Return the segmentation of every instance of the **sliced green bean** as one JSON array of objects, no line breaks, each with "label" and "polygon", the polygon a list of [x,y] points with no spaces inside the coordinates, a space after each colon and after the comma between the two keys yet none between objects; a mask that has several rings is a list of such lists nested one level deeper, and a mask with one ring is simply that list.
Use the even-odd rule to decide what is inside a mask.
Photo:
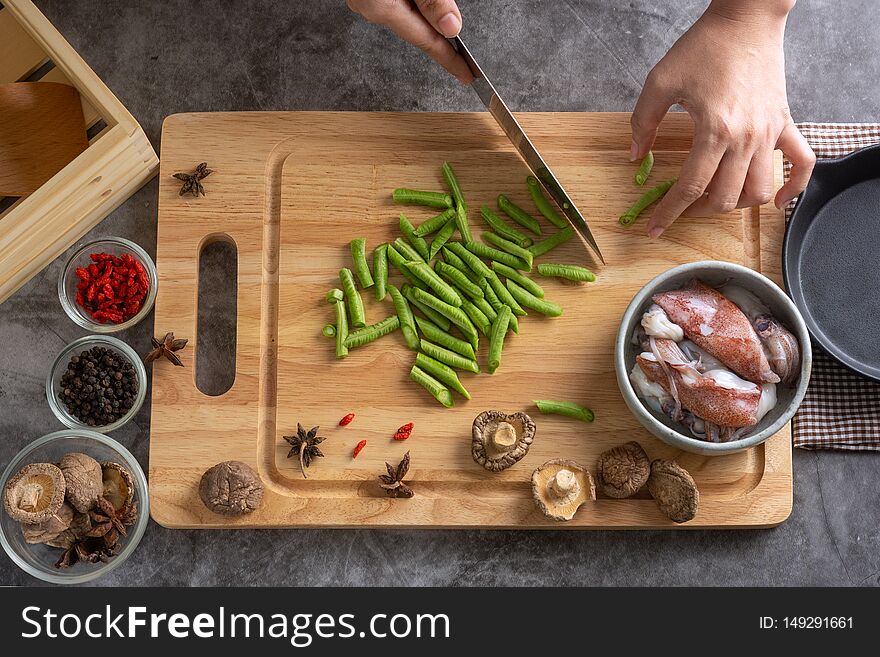
[{"label": "sliced green bean", "polygon": [[414,317],[406,299],[396,286],[389,284],[388,289],[395,307],[404,339],[410,349],[417,350],[419,347],[419,340]]},{"label": "sliced green bean", "polygon": [[443,177],[449,188],[455,204],[457,206],[465,203],[458,180],[454,171],[449,162],[445,161],[444,162],[441,169]]},{"label": "sliced green bean", "polygon": [[463,260],[450,249],[448,244],[441,249],[441,254],[445,263],[446,263],[454,267],[467,276],[470,280],[476,284],[483,278],[471,270]]},{"label": "sliced green bean", "polygon": [[[493,311],[493,314],[488,313],[484,307],[481,307],[479,303],[474,304],[481,308],[490,320],[494,321],[495,317],[505,305],[498,297],[493,288],[489,284],[486,279],[484,289],[485,299]],[[510,320],[510,329],[515,333],[519,333],[518,317],[514,314]]]},{"label": "sliced green bean", "polygon": [[348,325],[345,302],[341,300],[335,300],[336,321],[336,358],[339,359],[345,358],[348,354],[348,349],[345,344],[348,334]]},{"label": "sliced green bean", "polygon": [[382,244],[375,249],[373,253],[373,277],[375,284],[374,291],[376,300],[384,300],[387,292],[388,274],[388,259],[387,252],[390,247],[386,244]]},{"label": "sliced green bean", "polygon": [[485,298],[472,300],[472,303],[486,316],[490,323],[493,322],[497,314],[496,310],[489,303]]},{"label": "sliced green bean", "polygon": [[450,408],[454,406],[454,400],[450,391],[439,381],[417,366],[413,365],[410,374],[411,379],[418,383],[434,396],[434,398],[444,406]]},{"label": "sliced green bean", "polygon": [[480,242],[468,242],[465,247],[474,255],[479,257],[498,261],[518,269],[527,270],[531,270],[531,265],[524,260],[511,254]]},{"label": "sliced green bean", "polygon": [[421,261],[426,262],[419,251],[411,245],[408,241],[403,238],[397,238],[394,243],[394,246],[405,259],[409,261]]},{"label": "sliced green bean", "polygon": [[501,364],[501,356],[505,337],[509,327],[510,318],[513,316],[510,307],[504,306],[498,314],[496,318],[493,322],[490,329],[490,342],[488,356],[488,370],[490,374],[494,373]]},{"label": "sliced green bean", "polygon": [[484,232],[481,236],[483,240],[509,254],[520,259],[527,264],[530,271],[533,264],[533,255],[527,249],[496,234],[491,232]]},{"label": "sliced green bean", "polygon": [[418,353],[416,357],[415,365],[441,382],[460,394],[466,399],[470,400],[471,396],[461,383],[456,372],[448,366],[422,353]]},{"label": "sliced green bean", "polygon": [[475,272],[479,277],[487,277],[492,273],[491,269],[478,257],[469,251],[464,244],[457,242],[448,242],[446,247],[463,261],[471,271]]},{"label": "sliced green bean", "polygon": [[456,226],[461,236],[464,241],[470,241],[472,238],[468,217],[468,212],[466,204],[456,205],[456,213],[455,218]]},{"label": "sliced green bean", "polygon": [[542,235],[542,230],[540,225],[536,219],[535,219],[524,210],[515,204],[507,197],[503,194],[499,194],[497,201],[498,207],[513,220],[537,235]]},{"label": "sliced green bean", "polygon": [[486,315],[470,301],[465,300],[462,305],[462,308],[465,312],[470,320],[483,335],[488,337],[491,324]]},{"label": "sliced green bean", "polygon": [[558,228],[566,228],[569,224],[567,219],[556,212],[552,205],[544,195],[539,182],[534,176],[528,176],[526,180],[527,186],[530,194],[536,207],[544,217]]},{"label": "sliced green bean", "polygon": [[399,188],[394,190],[392,196],[395,203],[413,205],[418,205],[441,208],[453,207],[453,200],[449,193],[440,192],[417,190],[405,188]]},{"label": "sliced green bean", "polygon": [[455,232],[456,228],[456,224],[454,220],[450,219],[443,228],[439,231],[430,244],[429,255],[429,261],[433,259]]},{"label": "sliced green bean", "polygon": [[[526,312],[500,280],[495,272],[491,271],[491,276],[487,277],[488,282],[502,304],[510,307],[515,315],[524,316],[527,314]],[[496,311],[501,312],[499,307]]]},{"label": "sliced green bean", "polygon": [[491,210],[489,207],[485,205],[481,207],[481,216],[494,232],[508,240],[517,244],[522,247],[529,247],[533,242],[533,240],[520,231],[512,227]]},{"label": "sliced green bean", "polygon": [[426,240],[416,235],[414,226],[402,212],[399,216],[399,228],[409,242],[419,254],[423,260],[427,261],[429,258],[429,249]]},{"label": "sliced green bean", "polygon": [[535,296],[513,281],[508,278],[507,286],[513,296],[519,304],[536,311],[547,316],[554,317],[562,315],[563,309],[557,304]]},{"label": "sliced green bean", "polygon": [[484,295],[482,290],[477,284],[473,282],[460,270],[447,262],[438,261],[435,265],[435,271],[447,282],[455,286],[471,298],[483,298]]},{"label": "sliced green bean", "polygon": [[409,260],[396,249],[394,245],[388,245],[387,256],[390,262],[412,285],[421,289],[427,289],[427,287],[422,281],[411,274],[409,270],[404,264]]},{"label": "sliced green bean", "polygon": [[[493,261],[491,264],[492,268],[496,273],[514,281],[534,295],[539,298],[543,298],[545,293],[541,286],[533,280],[519,271],[504,264]],[[539,270],[542,265],[538,265]]]},{"label": "sliced green bean", "polygon": [[457,353],[423,339],[420,345],[421,351],[427,355],[451,367],[475,373],[480,373],[479,365],[476,360],[467,358]]},{"label": "sliced green bean", "polygon": [[532,253],[534,257],[538,257],[546,253],[569,240],[574,234],[574,229],[569,226],[532,245],[528,250]]},{"label": "sliced green bean", "polygon": [[416,324],[424,336],[430,341],[455,352],[469,359],[476,360],[476,354],[471,344],[448,333],[438,326],[429,320],[419,317],[415,317]]},{"label": "sliced green bean", "polygon": [[655,202],[661,199],[671,188],[677,180],[677,178],[673,178],[663,182],[645,192],[624,214],[619,217],[619,223],[624,226],[629,226],[633,224],[641,213],[648,207]]},{"label": "sliced green bean", "polygon": [[447,224],[450,219],[454,219],[455,215],[455,207],[450,207],[437,215],[425,221],[415,229],[415,235],[422,237],[435,232]]},{"label": "sliced green bean", "polygon": [[462,298],[455,289],[444,280],[428,265],[423,262],[411,261],[404,265],[409,268],[410,272],[425,283],[435,295],[448,304],[457,308],[461,306]]},{"label": "sliced green bean", "polygon": [[432,308],[414,298],[413,292],[414,288],[408,285],[404,285],[401,291],[410,303],[427,317],[432,322],[446,331],[450,330],[452,325],[449,319]]},{"label": "sliced green bean", "polygon": [[588,269],[577,265],[565,264],[542,263],[537,266],[537,270],[540,275],[547,277],[554,277],[561,278],[573,281],[579,281],[594,282],[596,278],[595,274]]},{"label": "sliced green bean", "polygon": [[350,349],[365,345],[393,332],[402,326],[398,315],[393,315],[384,319],[379,322],[365,327],[349,334],[345,341],[345,346]]},{"label": "sliced green bean", "polygon": [[563,415],[587,422],[592,422],[594,419],[594,414],[590,409],[571,402],[548,400],[535,400],[535,404],[542,413]]},{"label": "sliced green bean", "polygon": [[344,300],[344,291],[338,288],[334,288],[329,290],[325,298],[330,303],[334,303],[338,301]]},{"label": "sliced green bean", "polygon": [[352,272],[347,268],[342,268],[339,273],[342,286],[345,296],[351,321],[351,325],[355,328],[361,328],[366,325],[363,301],[356,286]]},{"label": "sliced green bean", "polygon": [[649,152],[642,160],[634,177],[635,184],[639,186],[643,186],[647,180],[654,165],[654,156],[652,151]]},{"label": "sliced green bean", "polygon": [[366,238],[358,238],[350,241],[350,249],[353,260],[355,273],[363,288],[368,288],[375,285],[366,258]]},{"label": "sliced green bean", "polygon": [[479,339],[478,332],[464,311],[447,303],[426,291],[417,289],[413,289],[412,294],[416,300],[433,309],[448,319],[454,324],[459,327],[464,335],[476,349],[478,345]]},{"label": "sliced green bean", "polygon": [[322,329],[322,334],[326,337],[335,337],[336,333],[336,326],[332,324],[326,324]]}]

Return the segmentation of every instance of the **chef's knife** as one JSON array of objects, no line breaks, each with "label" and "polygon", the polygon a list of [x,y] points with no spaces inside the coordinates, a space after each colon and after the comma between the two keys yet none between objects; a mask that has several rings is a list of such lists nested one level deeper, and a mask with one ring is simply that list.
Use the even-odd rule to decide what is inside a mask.
[{"label": "chef's knife", "polygon": [[463,56],[475,79],[472,86],[488,111],[495,119],[532,172],[563,211],[568,220],[576,229],[583,242],[594,251],[604,265],[605,262],[595,239],[583,217],[534,146],[459,36],[450,39],[454,48]]}]

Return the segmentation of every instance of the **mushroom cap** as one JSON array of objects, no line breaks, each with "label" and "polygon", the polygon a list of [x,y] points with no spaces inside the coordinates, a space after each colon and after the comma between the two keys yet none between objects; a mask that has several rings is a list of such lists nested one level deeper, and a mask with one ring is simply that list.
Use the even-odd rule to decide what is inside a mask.
[{"label": "mushroom cap", "polygon": [[101,465],[92,457],[82,453],[68,453],[62,457],[59,466],[65,477],[67,501],[79,512],[85,513],[92,509],[103,492],[103,478]]},{"label": "mushroom cap", "polygon": [[112,504],[115,510],[120,511],[132,500],[134,493],[134,483],[131,475],[126,468],[119,464],[114,462],[105,462],[101,464],[103,484],[103,497]]},{"label": "mushroom cap", "polygon": [[[474,420],[472,430],[472,456],[475,461],[486,469],[495,472],[499,472],[510,467],[524,457],[528,451],[536,433],[536,424],[526,413],[520,412],[509,414],[496,410],[487,410],[479,414]],[[507,449],[498,449],[492,442],[492,437],[505,423],[515,431],[515,442]]]},{"label": "mushroom cap", "polygon": [[[531,478],[533,498],[539,509],[547,516],[556,520],[563,521],[571,520],[580,506],[589,500],[593,502],[596,498],[596,487],[592,476],[586,467],[572,460],[560,459],[554,459],[543,464],[534,471]],[[551,484],[561,470],[566,470],[572,473],[579,486],[578,494],[561,499],[551,490]]]},{"label": "mushroom cap", "polygon": [[699,493],[694,480],[688,472],[674,461],[658,459],[652,462],[650,476],[647,482],[647,486],[650,493],[657,502],[661,511],[674,522],[679,523],[687,522],[695,517],[699,503]]},{"label": "mushroom cap", "polygon": [[603,452],[598,458],[597,469],[599,487],[602,493],[612,498],[626,498],[636,493],[647,481],[651,472],[651,463],[646,453],[638,442],[631,441]]},{"label": "mushroom cap", "polygon": [[65,494],[65,478],[61,469],[50,463],[34,463],[24,467],[6,483],[4,494],[4,507],[10,517],[19,522],[33,525],[45,522],[58,512],[64,502]]},{"label": "mushroom cap", "polygon": [[56,540],[61,533],[66,531],[70,527],[75,511],[69,504],[63,502],[62,507],[46,520],[38,524],[29,524],[21,523],[22,533],[27,544],[37,544],[46,543]]},{"label": "mushroom cap", "polygon": [[69,548],[75,543],[86,538],[88,533],[92,530],[92,523],[88,513],[83,513],[77,512],[74,508],[72,519],[68,528],[60,533],[55,537],[44,541],[46,545],[53,547],[65,549]]},{"label": "mushroom cap", "polygon": [[227,461],[215,465],[204,473],[199,484],[199,496],[208,509],[221,515],[232,516],[239,516],[255,511],[263,499],[264,489],[260,476],[248,465],[239,461]]}]

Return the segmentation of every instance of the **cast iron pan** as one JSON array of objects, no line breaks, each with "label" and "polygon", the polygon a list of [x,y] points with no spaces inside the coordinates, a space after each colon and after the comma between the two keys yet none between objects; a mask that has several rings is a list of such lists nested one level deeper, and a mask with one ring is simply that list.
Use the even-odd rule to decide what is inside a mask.
[{"label": "cast iron pan", "polygon": [[817,163],[811,180],[795,207],[786,230],[783,248],[783,272],[787,290],[803,316],[814,341],[845,366],[869,378],[880,381],[880,145],[875,145],[835,160],[825,160]]}]

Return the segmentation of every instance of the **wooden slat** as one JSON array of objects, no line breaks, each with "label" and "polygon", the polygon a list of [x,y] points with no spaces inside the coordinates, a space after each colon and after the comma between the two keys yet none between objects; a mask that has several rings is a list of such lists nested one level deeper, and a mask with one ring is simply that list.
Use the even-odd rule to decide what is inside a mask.
[{"label": "wooden slat", "polygon": [[[86,127],[89,128],[102,118],[99,113],[91,103],[83,96],[82,101],[83,113]],[[63,71],[56,66],[39,80],[45,82],[54,82],[75,86],[63,72]]]},{"label": "wooden slat", "polygon": [[12,12],[3,7],[0,11],[0,83],[18,81],[26,77],[49,60],[47,55],[27,32],[18,22]]}]

